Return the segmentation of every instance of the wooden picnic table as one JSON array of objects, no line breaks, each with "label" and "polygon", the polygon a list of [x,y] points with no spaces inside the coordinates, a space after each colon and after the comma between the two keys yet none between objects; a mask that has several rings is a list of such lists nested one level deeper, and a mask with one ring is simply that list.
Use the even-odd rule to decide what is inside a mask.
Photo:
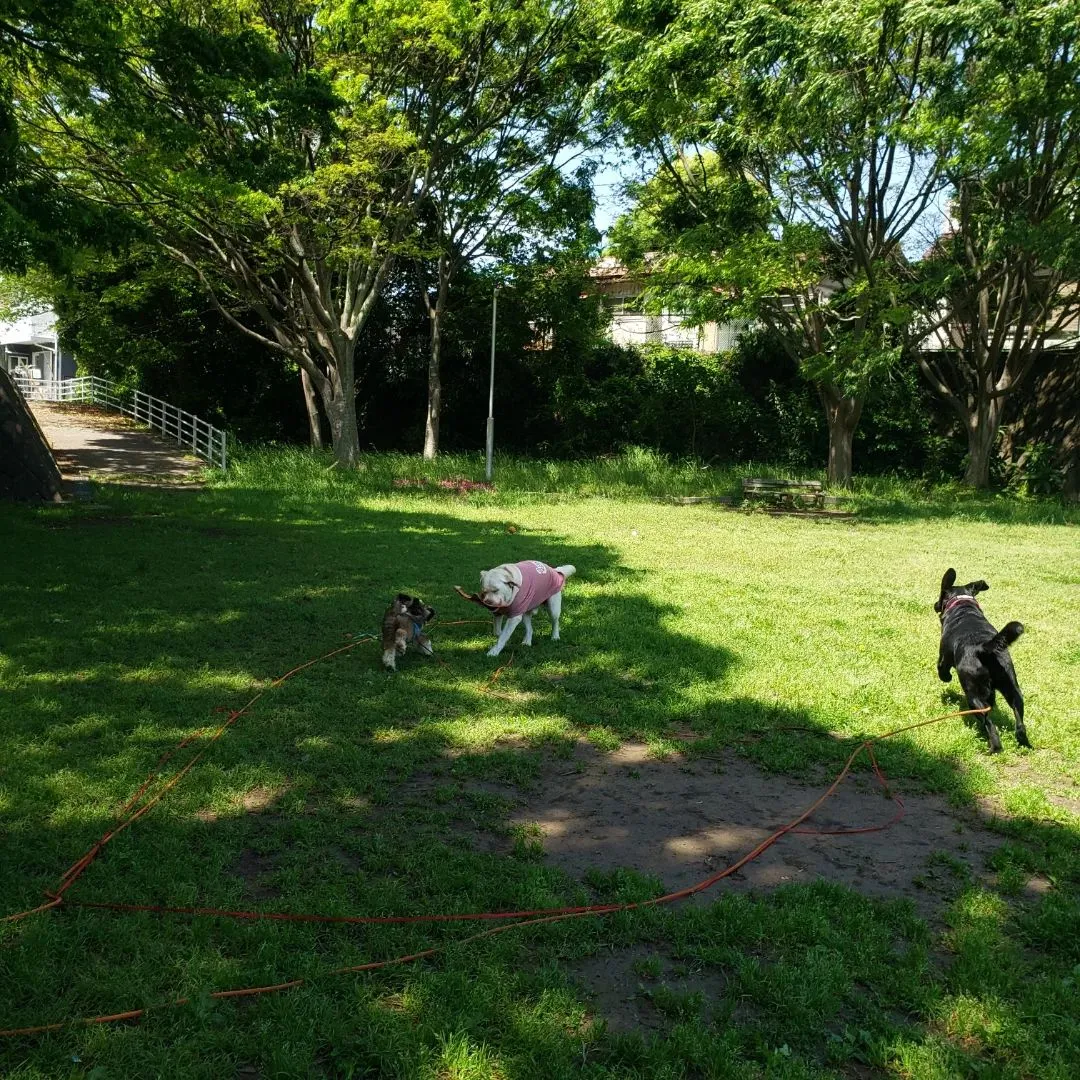
[{"label": "wooden picnic table", "polygon": [[770,478],[744,478],[742,482],[743,497],[749,502],[759,502],[775,507],[792,509],[810,506],[821,509],[825,505],[822,483],[818,481],[807,481],[785,480]]}]

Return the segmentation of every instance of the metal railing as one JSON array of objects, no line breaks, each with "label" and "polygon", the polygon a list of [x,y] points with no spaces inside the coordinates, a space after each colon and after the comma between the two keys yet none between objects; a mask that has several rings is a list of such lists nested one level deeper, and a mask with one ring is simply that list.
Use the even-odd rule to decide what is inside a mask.
[{"label": "metal railing", "polygon": [[190,413],[139,390],[128,393],[121,391],[114,383],[96,376],[85,376],[64,380],[31,379],[17,369],[11,373],[13,380],[27,400],[93,404],[113,409],[151,428],[170,440],[174,439],[179,447],[200,457],[223,470],[227,467],[227,433]]}]

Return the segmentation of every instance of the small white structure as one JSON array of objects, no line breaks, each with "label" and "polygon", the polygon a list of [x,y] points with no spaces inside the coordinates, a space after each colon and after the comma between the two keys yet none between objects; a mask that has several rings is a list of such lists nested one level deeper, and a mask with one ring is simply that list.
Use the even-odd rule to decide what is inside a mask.
[{"label": "small white structure", "polygon": [[[948,308],[942,304],[937,316],[945,321],[921,341],[920,348],[924,353],[956,353],[964,348],[967,336],[961,316],[954,316],[950,319],[945,319],[949,314]],[[1041,343],[1040,352],[1069,351],[1080,348],[1080,308],[1076,308],[1074,300],[1071,312],[1066,312],[1061,308],[1050,317],[1061,324],[1046,333]],[[1002,356],[1013,348],[1015,333],[1011,326],[1003,335]]]},{"label": "small white structure", "polygon": [[685,324],[683,315],[665,310],[658,314],[647,314],[642,311],[640,298],[645,286],[643,281],[612,256],[604,256],[589,270],[592,288],[613,315],[609,331],[612,342],[621,345],[639,345],[656,343],[693,349],[698,352],[710,354],[734,349],[738,336],[750,326],[747,322],[716,323],[710,322],[699,328]]},{"label": "small white structure", "polygon": [[75,373],[75,361],[72,354],[61,349],[57,338],[55,313],[50,310],[26,316],[12,322],[0,322],[0,366],[13,375],[34,382],[56,381],[73,377]]}]

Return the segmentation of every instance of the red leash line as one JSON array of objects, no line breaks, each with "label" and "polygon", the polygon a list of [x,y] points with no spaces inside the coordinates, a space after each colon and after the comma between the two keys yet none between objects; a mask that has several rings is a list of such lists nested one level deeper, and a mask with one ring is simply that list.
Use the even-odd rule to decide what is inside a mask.
[{"label": "red leash line", "polygon": [[[497,913],[432,914],[416,916],[328,916],[304,914],[240,912],[208,908],[194,909],[147,905],[135,905],[71,901],[78,906],[124,911],[145,911],[248,919],[365,924],[410,924],[454,921],[520,919],[541,916],[551,919],[591,914],[599,914],[633,910],[639,907],[652,906],[683,898],[705,889],[733,873],[757,857],[788,832],[796,831],[797,826],[811,816],[835,791],[846,777],[853,763],[864,750],[869,750],[869,742],[863,742],[855,749],[830,787],[796,818],[778,829],[737,862],[685,889],[643,902],[627,904],[603,904]],[[887,826],[875,826],[862,831],[875,831]]]},{"label": "red leash line", "polygon": [[[332,657],[349,650],[364,642],[375,639],[373,634],[365,634],[342,646],[314,659],[308,661],[292,669],[270,683],[268,689],[275,688],[296,674],[305,669]],[[260,698],[265,691],[263,691],[244,707],[245,711]]]},{"label": "red leash line", "polygon": [[[269,689],[276,688],[290,678],[309,667],[338,655],[374,638],[373,634],[362,634],[344,645],[294,668],[277,678],[240,708],[235,710],[221,709],[230,713],[228,719],[209,736],[206,745],[196,754],[151,797],[136,810],[132,810],[160,776],[162,766],[188,745],[203,736],[205,730],[200,728],[183,739],[159,758],[153,770],[135,792],[117,812],[118,826],[107,831],[70,867],[63,873],[53,890],[45,892],[49,902],[33,908],[0,917],[0,923],[18,921],[58,906],[64,898],[64,894],[88,868],[108,843],[141,817],[184,777],[212,744],[230,727],[253,707]],[[488,620],[459,620],[442,624],[448,626],[481,623],[487,624]],[[491,686],[504,668],[499,668],[490,679]],[[441,658],[436,657],[444,667],[448,666]]]},{"label": "red leash line", "polygon": [[[689,887],[646,901],[622,904],[594,905],[577,908],[550,909],[540,917],[511,922],[417,952],[383,960],[329,970],[325,975],[341,975],[375,970],[431,957],[453,946],[463,946],[510,930],[553,923],[574,918],[636,910],[672,902],[706,890],[719,881],[737,872],[788,833],[793,832],[833,795],[848,774],[855,761],[864,750],[868,753],[874,770],[884,783],[884,778],[872,749],[873,744],[906,732],[957,717],[985,713],[986,709],[958,711],[905,726],[863,741],[852,752],[832,784],[802,813],[776,830],[749,852],[722,870]],[[31,1035],[60,1030],[76,1024],[85,1026],[140,1018],[151,1010],[184,1005],[190,999],[180,998],[170,1002],[125,1012],[18,1029],[0,1030],[0,1037]],[[305,921],[398,921],[429,922],[468,918],[506,918],[521,914],[476,913],[472,915],[455,916],[377,917],[370,918],[299,916]],[[260,995],[298,987],[310,981],[299,978],[276,984],[211,992],[209,998],[220,999]],[[109,907],[124,911],[134,906],[84,904],[80,906]],[[250,917],[248,913],[229,913],[203,908],[214,913],[236,917]],[[854,832],[876,831],[888,825],[849,831]],[[190,913],[202,913],[197,908]],[[268,914],[268,918],[282,918]]]},{"label": "red leash line", "polygon": [[[348,916],[242,911],[205,907],[178,907],[163,905],[141,905],[111,902],[94,902],[71,900],[75,906],[123,912],[144,912],[227,918],[256,921],[286,921],[364,925],[410,924],[461,921],[496,921],[536,917],[608,913],[619,908],[604,904],[505,912],[480,912],[410,916]],[[801,835],[816,836],[838,836],[864,834],[884,830],[901,821],[907,811],[899,796],[892,796],[899,809],[886,823],[871,826],[822,830],[798,828],[799,823],[808,817],[831,796],[850,770],[852,764],[863,750],[868,754],[875,777],[884,790],[888,791],[888,783],[873,752],[871,739],[863,742],[851,755],[832,787],[800,818],[784,830]],[[648,902],[655,904],[679,898],[679,893]],[[785,833],[778,830],[768,842],[774,842]],[[721,878],[714,877],[701,885],[705,888]],[[730,870],[722,871],[721,876],[734,872]],[[766,848],[760,848],[753,857],[763,852]],[[887,738],[896,732],[878,738]]]},{"label": "red leash line", "polygon": [[[883,830],[902,820],[906,813],[906,808],[901,798],[897,795],[891,795],[892,800],[896,803],[898,810],[887,822],[877,825],[852,828],[826,829],[805,829],[801,828],[792,830],[800,835],[821,836],[837,836],[863,834]],[[878,763],[870,742],[864,744],[871,762],[871,768],[878,782],[885,792],[889,793],[889,785]]]},{"label": "red leash line", "polygon": [[57,906],[62,902],[61,897],[54,897],[45,903],[34,908],[12,914],[6,916],[0,917],[0,923],[9,922],[14,922],[45,911]]},{"label": "red leash line", "polygon": [[187,745],[202,736],[204,730],[200,728],[182,740],[174,747],[161,756],[155,766],[155,771],[151,772],[145,780],[122,808],[118,811],[116,817],[120,819],[138,802],[139,798],[143,795],[160,773],[161,767]]},{"label": "red leash line", "polygon": [[191,733],[159,758],[154,769],[117,813],[118,823],[106,832],[74,863],[63,873],[54,889],[46,894],[49,899],[47,903],[31,909],[0,917],[0,923],[17,921],[53,908],[61,904],[65,893],[91,865],[107,844],[146,813],[180,782],[207,751],[239,718],[247,713],[269,690],[277,687],[302,670],[349,650],[373,638],[371,634],[365,634],[342,646],[294,668],[272,681],[240,708],[228,711],[228,718],[207,738],[207,742],[151,796],[136,809],[132,809],[161,776],[161,767],[185,747],[203,735],[203,728]]},{"label": "red leash line", "polygon": [[513,665],[516,653],[511,653],[509,660],[504,664],[497,668],[494,673],[490,676],[486,686],[480,688],[485,691],[490,689],[500,677],[502,673]]},{"label": "red leash line", "polygon": [[241,708],[230,713],[228,719],[211,734],[205,746],[191,757],[182,767],[167,780],[157,792],[105,834],[78,860],[62,875],[53,896],[61,896],[85,871],[97,857],[105,845],[126,829],[146,813],[180,782],[216,741],[265,694],[265,690],[260,692]]}]

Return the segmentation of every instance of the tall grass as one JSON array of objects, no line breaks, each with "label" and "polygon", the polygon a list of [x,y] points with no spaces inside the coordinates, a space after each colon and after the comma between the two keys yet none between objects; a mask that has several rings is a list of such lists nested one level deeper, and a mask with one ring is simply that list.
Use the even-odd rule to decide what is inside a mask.
[{"label": "tall grass", "polygon": [[[658,497],[666,495],[733,495],[739,490],[740,479],[763,471],[776,475],[771,467],[751,464],[713,469],[691,460],[673,460],[648,449],[632,448],[619,454],[581,460],[543,460],[499,454],[494,458],[493,482],[500,495],[552,495],[632,497]],[[444,454],[429,462],[416,455],[385,453],[365,455],[359,468],[353,472],[334,469],[330,455],[296,448],[243,451],[235,461],[228,481],[245,485],[305,490],[350,487],[365,495],[409,489],[406,485],[421,482],[436,486],[439,480],[465,479],[478,483],[485,480],[485,461],[483,453]]]},{"label": "tall grass", "polygon": [[[742,499],[741,480],[751,477],[825,481],[824,471],[763,462],[711,465],[690,459],[673,459],[650,449],[635,447],[613,455],[577,460],[535,459],[497,453],[493,468],[494,492],[483,487],[466,491],[468,498],[514,504],[561,498],[606,497],[626,500],[693,497]],[[463,490],[438,484],[460,480],[482,485],[486,473],[483,453],[443,454],[433,461],[402,453],[367,454],[356,470],[335,469],[331,454],[296,448],[263,447],[239,451],[226,477],[217,476],[214,482],[225,486],[276,491],[306,501],[327,496],[436,495],[459,498]],[[840,508],[891,520],[947,517],[1032,524],[1080,523],[1080,507],[1049,498],[1022,498],[1010,493],[976,491],[958,483],[936,484],[921,480],[878,476],[856,476],[852,489],[828,489]]]}]

